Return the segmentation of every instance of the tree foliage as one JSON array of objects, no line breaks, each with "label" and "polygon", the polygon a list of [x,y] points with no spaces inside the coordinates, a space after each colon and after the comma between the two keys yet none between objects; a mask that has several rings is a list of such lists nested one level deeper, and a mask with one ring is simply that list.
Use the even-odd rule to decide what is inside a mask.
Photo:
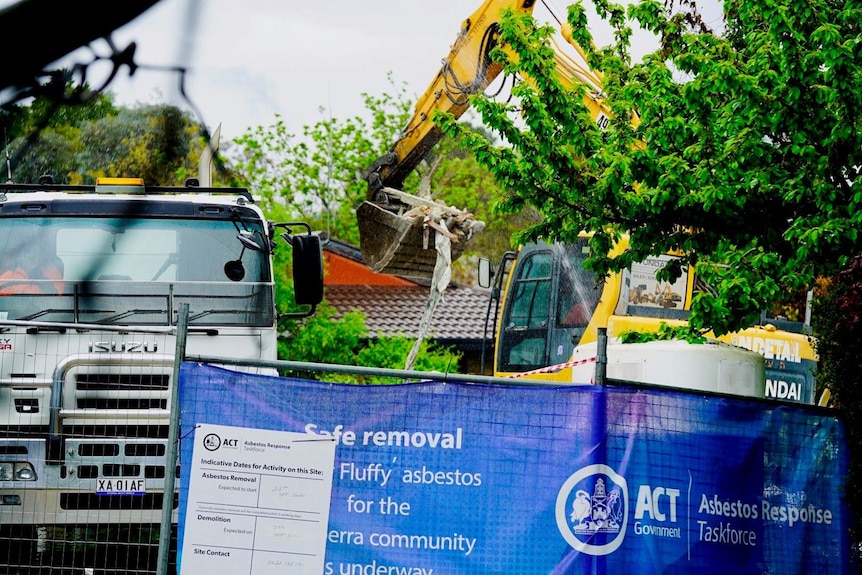
[{"label": "tree foliage", "polygon": [[[582,84],[568,90],[557,76],[549,40],[552,30],[519,13],[503,17],[501,40],[516,56],[498,48],[494,54],[507,72],[529,80],[515,86],[511,102],[498,102],[479,94],[472,101],[487,126],[503,140],[496,145],[482,134],[443,115],[436,119],[447,133],[460,139],[507,192],[502,208],[511,214],[533,205],[543,219],[520,234],[520,239],[572,239],[583,230],[593,234],[590,266],[600,274],[622,269],[648,256],[676,250],[714,290],[699,293],[692,302],[691,325],[721,334],[754,322],[761,311],[788,293],[811,288],[817,277],[832,275],[860,250],[862,138],[862,75],[860,65],[862,9],[858,3],[729,0],[725,5],[726,33],[718,34],[692,24],[691,13],[673,13],[657,0],[643,0],[627,7],[597,0],[595,9],[615,30],[615,41],[605,48],[594,47],[583,5],[575,2],[567,11],[574,39],[585,49],[589,66],[603,74],[604,99],[613,114],[607,130],[598,128],[587,104],[590,95]],[[635,63],[628,52],[634,24],[658,35],[659,48]],[[610,255],[610,247],[627,234],[631,246],[618,255]]]},{"label": "tree foliage", "polygon": [[187,177],[198,177],[198,162],[205,143],[202,138],[200,128],[185,112],[174,106],[166,105],[147,105],[129,109],[121,109],[116,116],[103,118],[87,124],[81,131],[81,137],[84,147],[79,155],[78,171],[86,181],[93,181],[96,177],[129,174],[143,178],[146,183],[156,185],[183,185]]},{"label": "tree foliage", "polygon": [[[338,365],[404,369],[405,359],[410,351],[414,340],[405,336],[395,337],[384,337],[368,340],[364,314],[357,309],[336,319],[336,310],[324,303],[314,315],[295,325],[300,328],[279,340],[279,358],[311,362],[333,363]],[[457,352],[423,341],[413,369],[420,371],[455,372],[460,356]],[[393,383],[400,381],[389,377],[344,374],[338,373],[322,374],[316,373],[302,373],[303,376],[316,378],[323,377],[328,381],[370,384]]]},{"label": "tree foliage", "polygon": [[361,117],[342,119],[329,117],[303,127],[301,136],[291,133],[280,117],[276,116],[275,125],[250,128],[236,140],[232,160],[236,172],[242,181],[261,195],[267,209],[277,204],[285,206],[288,213],[311,220],[316,229],[326,230],[333,236],[357,246],[360,241],[353,211],[366,197],[367,185],[361,177],[362,171],[384,152],[406,122],[409,105],[403,85],[398,93],[378,96],[361,94],[371,120]]},{"label": "tree foliage", "polygon": [[694,333],[685,325],[676,325],[672,326],[665,322],[660,322],[659,327],[656,332],[646,332],[634,330],[629,330],[625,331],[618,336],[621,343],[643,343],[655,341],[661,341],[680,340],[685,341],[691,344],[703,344],[708,341],[706,337],[698,333]]},{"label": "tree foliage", "polygon": [[111,94],[99,94],[83,105],[56,104],[45,97],[36,98],[29,106],[17,106],[4,117],[4,126],[11,137],[9,144],[12,177],[15,182],[34,183],[43,174],[52,175],[57,182],[75,184],[93,183],[97,177],[141,177],[149,185],[182,185],[186,178],[198,176],[198,161],[204,145],[198,123],[184,110],[168,104],[142,105],[131,108],[114,106]]},{"label": "tree foliage", "polygon": [[[856,256],[851,261],[847,268],[835,276],[823,296],[814,301],[812,326],[820,335],[815,343],[819,359],[817,378],[818,390],[827,389],[832,393],[832,403],[844,412],[846,421],[852,423],[862,421],[862,387],[858,377],[862,370],[862,257]],[[862,429],[857,425],[847,425],[847,435],[851,456],[851,463],[845,485],[844,494],[851,508],[858,518],[862,509]],[[851,529],[852,540],[862,542],[862,529],[856,526]]]}]

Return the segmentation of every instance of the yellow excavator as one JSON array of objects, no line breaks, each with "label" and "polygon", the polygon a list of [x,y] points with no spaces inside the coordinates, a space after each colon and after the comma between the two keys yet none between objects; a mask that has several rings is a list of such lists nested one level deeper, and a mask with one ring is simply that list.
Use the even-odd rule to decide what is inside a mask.
[{"label": "yellow excavator", "polygon": [[363,258],[372,270],[388,274],[427,278],[432,276],[438,257],[434,239],[437,234],[447,235],[451,240],[451,260],[458,258],[475,235],[484,226],[469,214],[430,199],[402,193],[403,182],[441,139],[442,133],[431,118],[435,111],[447,112],[458,118],[470,108],[469,96],[484,91],[503,71],[500,65],[492,61],[490,53],[498,43],[499,25],[502,13],[507,9],[532,14],[536,0],[487,0],[463,22],[460,31],[441,67],[424,93],[418,100],[412,117],[389,152],[376,160],[365,172],[368,189],[367,200],[356,209]]},{"label": "yellow excavator", "polygon": [[[470,240],[483,228],[483,224],[474,220],[473,215],[430,199],[404,193],[401,189],[404,181],[441,139],[442,133],[432,120],[433,112],[447,112],[458,118],[470,108],[469,96],[483,91],[499,76],[503,67],[491,59],[490,53],[498,44],[501,15],[508,9],[532,15],[536,0],[485,0],[475,12],[462,22],[461,29],[436,75],[416,104],[413,115],[390,151],[376,160],[365,172],[368,189],[367,200],[356,209],[363,257],[372,270],[382,273],[424,278],[431,277],[438,259],[434,238],[435,234],[446,234],[451,241],[451,260],[457,259],[469,245]],[[601,82],[597,74],[561,49],[556,49],[556,66],[559,78],[567,87],[582,83],[591,87],[586,102],[599,126],[606,127],[609,122],[609,112],[601,103]],[[562,35],[583,58],[583,52],[563,24]]]},{"label": "yellow excavator", "polygon": [[[715,339],[707,346],[696,346],[681,342],[619,343],[619,336],[627,332],[656,332],[662,324],[679,325],[686,321],[694,292],[703,288],[690,267],[674,284],[658,281],[655,274],[674,257],[671,253],[648,259],[600,281],[581,265],[590,252],[586,236],[573,244],[529,244],[505,257],[496,278],[501,298],[495,330],[494,376],[589,384],[594,370],[599,329],[605,330],[612,343],[608,348],[608,377],[814,404],[816,355],[808,323],[764,316],[759,325]],[[502,71],[490,58],[490,51],[497,45],[500,19],[506,9],[532,14],[535,0],[487,0],[466,20],[435,78],[415,105],[415,111],[400,139],[367,170],[368,197],[357,210],[362,256],[374,272],[413,277],[431,278],[439,261],[436,236],[443,233],[451,242],[451,261],[461,255],[479,227],[466,212],[400,190],[404,181],[443,136],[431,119],[437,110],[459,117],[470,107],[468,96],[486,89]],[[584,100],[599,127],[605,128],[611,114],[602,99],[601,77],[568,53],[572,48],[585,63],[584,53],[564,27],[560,32],[568,46],[555,45],[555,71],[563,86],[588,85]],[[482,261],[479,283],[488,287],[491,265]],[[759,366],[752,371],[751,355],[756,355]],[[625,249],[626,238],[614,249]]]}]

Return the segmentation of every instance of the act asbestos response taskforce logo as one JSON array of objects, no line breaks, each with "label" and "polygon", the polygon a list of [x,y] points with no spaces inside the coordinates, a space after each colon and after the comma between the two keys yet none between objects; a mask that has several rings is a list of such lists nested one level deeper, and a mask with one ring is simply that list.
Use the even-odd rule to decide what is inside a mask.
[{"label": "act asbestos response taskforce logo", "polygon": [[568,478],[559,491],[555,508],[556,523],[564,539],[575,549],[584,553],[597,556],[610,554],[620,546],[623,540],[627,525],[628,491],[625,479],[610,467],[603,464],[592,464],[581,469]]},{"label": "act asbestos response taskforce logo", "polygon": [[203,447],[209,451],[214,451],[218,450],[221,445],[221,439],[218,434],[214,433],[208,433],[203,439]]}]

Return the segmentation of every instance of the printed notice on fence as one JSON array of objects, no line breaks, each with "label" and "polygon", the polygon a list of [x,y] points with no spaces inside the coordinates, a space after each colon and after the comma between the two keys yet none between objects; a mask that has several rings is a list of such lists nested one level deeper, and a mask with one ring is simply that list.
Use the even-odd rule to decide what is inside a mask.
[{"label": "printed notice on fence", "polygon": [[274,574],[319,575],[323,572],[336,444],[331,438],[320,438],[301,433],[201,424],[196,427],[192,463],[183,467],[188,470],[189,491],[182,545],[181,574],[233,575],[244,574],[265,575]]}]

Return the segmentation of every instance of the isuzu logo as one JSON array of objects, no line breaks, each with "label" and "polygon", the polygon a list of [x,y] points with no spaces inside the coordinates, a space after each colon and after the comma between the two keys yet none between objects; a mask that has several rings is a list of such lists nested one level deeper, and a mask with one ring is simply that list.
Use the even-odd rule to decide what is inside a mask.
[{"label": "isuzu logo", "polygon": [[111,352],[126,352],[149,353],[156,353],[158,346],[156,342],[146,342],[148,341],[138,342],[132,341],[130,342],[100,341],[98,342],[89,342],[89,351],[106,353]]}]

